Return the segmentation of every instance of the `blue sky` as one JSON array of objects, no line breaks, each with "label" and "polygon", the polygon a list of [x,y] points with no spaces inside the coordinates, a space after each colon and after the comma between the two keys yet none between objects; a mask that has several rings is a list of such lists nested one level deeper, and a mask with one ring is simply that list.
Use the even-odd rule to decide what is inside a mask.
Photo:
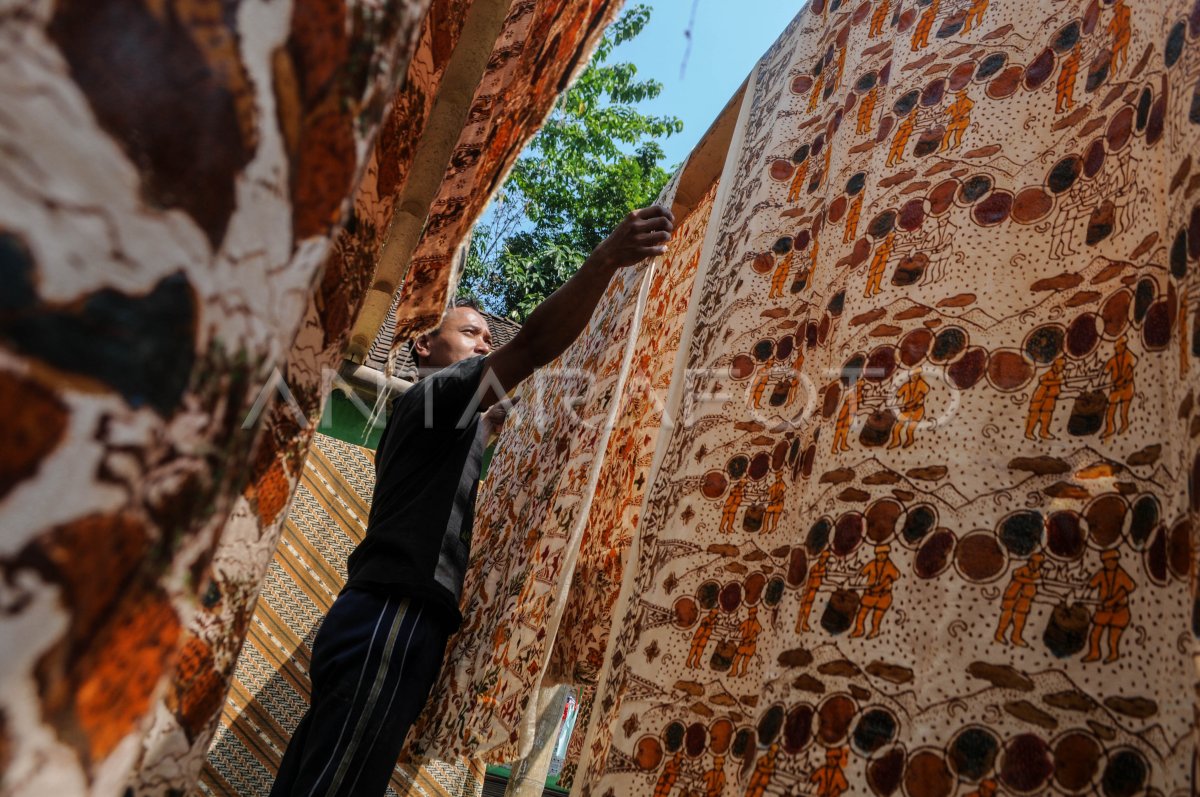
[{"label": "blue sky", "polygon": [[[684,131],[661,141],[666,156],[662,164],[669,172],[682,163],[763,54],[798,13],[808,0],[696,0],[692,45],[684,72],[680,74],[688,44],[686,36],[694,0],[625,0],[626,9],[640,2],[652,8],[650,23],[636,38],[618,47],[610,57],[609,63],[630,62],[637,66],[639,79],[653,78],[664,85],[659,98],[638,105],[644,113],[676,116],[684,122]],[[480,220],[485,225],[494,220],[495,206],[489,206]]]},{"label": "blue sky", "polygon": [[[684,131],[663,142],[667,156],[665,164],[669,169],[680,163],[691,150],[762,55],[805,4],[805,0],[697,0],[691,51],[682,78],[680,72],[688,42],[685,36],[694,0],[641,0],[652,9],[650,24],[638,37],[616,49],[610,61],[628,61],[637,65],[639,77],[656,79],[665,86],[659,98],[640,106],[645,113],[677,115],[684,123]],[[639,0],[626,0],[627,8]]]}]

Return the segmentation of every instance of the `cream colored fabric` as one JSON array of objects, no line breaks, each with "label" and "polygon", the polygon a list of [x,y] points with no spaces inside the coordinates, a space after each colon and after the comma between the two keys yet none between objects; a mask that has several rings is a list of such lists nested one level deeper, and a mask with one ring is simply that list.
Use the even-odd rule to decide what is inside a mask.
[{"label": "cream colored fabric", "polygon": [[[1199,251],[1200,2],[1001,2],[997,0],[837,3],[810,3],[754,69],[707,228],[664,414],[677,418],[641,451],[652,456],[635,534],[610,552],[626,564],[620,580],[583,579],[580,595],[599,584],[598,607],[620,586],[598,680],[575,784],[581,795],[836,795],[1191,794],[1194,789],[1194,535],[1198,471],[1196,268]],[[513,447],[495,465],[527,483],[490,488],[527,495],[506,534],[545,545],[537,529],[556,498],[536,491],[529,448]],[[502,604],[483,592],[473,610],[501,630],[528,607],[515,581]],[[635,492],[597,491],[585,540]],[[522,694],[529,677],[500,669],[479,696]],[[540,662],[540,656],[497,636],[498,661]],[[594,630],[565,623],[557,627],[559,651],[587,650],[574,640]],[[594,677],[576,651],[554,669],[584,682]],[[623,466],[617,430],[599,470]]]}]

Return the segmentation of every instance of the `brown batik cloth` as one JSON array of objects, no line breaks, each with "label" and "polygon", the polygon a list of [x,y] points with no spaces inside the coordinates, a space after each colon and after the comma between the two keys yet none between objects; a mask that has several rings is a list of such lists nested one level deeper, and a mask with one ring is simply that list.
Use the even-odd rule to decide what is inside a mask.
[{"label": "brown batik cloth", "polygon": [[[1199,476],[1197,260],[1200,255],[1200,47],[1200,2],[899,2],[825,2],[811,2],[754,69],[708,223],[665,413],[675,418],[642,453],[653,452],[638,523],[625,562],[575,783],[583,795],[848,795],[1193,794],[1195,749],[1194,526]],[[552,495],[531,495],[520,511],[535,517]],[[621,510],[596,504],[627,497],[596,492],[591,515]],[[487,693],[507,693],[502,669]],[[514,537],[537,528],[518,517]],[[606,456],[622,455],[615,431]]]},{"label": "brown batik cloth", "polygon": [[1200,220],[1193,160],[1200,142],[1200,4],[1192,2],[813,2],[754,70],[740,134],[726,165],[727,199],[713,213],[719,230],[695,291],[685,357],[700,381],[683,399],[696,421],[673,429],[654,475],[618,608],[619,637],[608,651],[581,768],[584,795],[744,794],[911,795],[1072,793],[1184,795],[1194,787],[1193,543],[1197,457],[1195,276]]}]

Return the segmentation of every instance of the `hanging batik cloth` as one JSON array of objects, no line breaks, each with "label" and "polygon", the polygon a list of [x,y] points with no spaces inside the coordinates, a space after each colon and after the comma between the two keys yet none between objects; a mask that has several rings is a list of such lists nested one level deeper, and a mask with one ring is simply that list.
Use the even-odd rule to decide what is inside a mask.
[{"label": "hanging batik cloth", "polygon": [[701,264],[683,354],[693,381],[670,410],[694,421],[673,426],[651,481],[617,609],[618,634],[606,655],[578,780],[584,795],[965,795],[1194,793],[1193,534],[1197,456],[1196,272],[1200,230],[1195,154],[1200,151],[1200,3],[986,2],[813,3],[799,16],[753,72],[738,137],[727,161],[712,248]]},{"label": "hanging batik cloth", "polygon": [[[1200,96],[1200,2],[877,2],[813,2],[754,68],[703,240],[682,339],[657,437],[633,454],[621,430],[636,392],[633,361],[622,381],[603,461],[583,463],[595,477],[581,550],[558,553],[582,598],[574,620],[527,629],[556,637],[551,676],[597,682],[576,782],[583,795],[949,795],[1194,793],[1194,528],[1200,421],[1194,390],[1200,354],[1195,276],[1200,248]],[[481,702],[501,694],[526,703],[545,644],[516,668],[504,633],[496,634],[489,679],[460,678],[451,685]],[[522,500],[484,505],[512,513],[505,539],[539,541],[540,520],[556,502],[554,476],[543,494],[494,483]],[[608,518],[637,512],[627,551],[609,534],[624,576],[614,580],[586,544],[604,540]],[[502,606],[485,590],[468,609],[503,630],[527,608],[514,580]],[[495,466],[525,479],[530,448],[502,450]],[[606,486],[605,473],[634,478],[634,491]],[[646,310],[628,334],[640,341]]]},{"label": "hanging batik cloth", "polygon": [[[523,388],[516,421],[505,431],[479,501],[472,562],[464,593],[471,596],[464,613],[468,621],[448,650],[447,667],[412,751],[419,756],[431,751],[439,757],[484,755],[500,762],[524,754],[532,742],[535,696],[544,683],[594,683],[601,662],[611,611],[641,497],[626,493],[621,507],[612,502],[627,485],[635,491],[644,485],[649,463],[648,442],[655,438],[666,394],[711,198],[711,191],[689,215],[671,255],[617,274],[580,340]],[[676,189],[674,181],[659,200],[669,205]],[[600,456],[617,447],[620,458]]]}]

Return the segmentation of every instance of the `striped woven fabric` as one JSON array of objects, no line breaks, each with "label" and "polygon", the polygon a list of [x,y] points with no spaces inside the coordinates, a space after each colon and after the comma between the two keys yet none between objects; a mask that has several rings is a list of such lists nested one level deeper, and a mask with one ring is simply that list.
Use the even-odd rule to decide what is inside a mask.
[{"label": "striped woven fabric", "polygon": [[[288,740],[308,705],[311,646],[322,619],[344,583],[346,559],[365,532],[374,478],[373,451],[317,434],[258,601],[201,780],[201,793],[209,795],[256,797],[267,794]],[[396,767],[388,795],[419,797],[480,797],[483,777],[482,767],[463,763],[432,762],[421,768]]]}]

